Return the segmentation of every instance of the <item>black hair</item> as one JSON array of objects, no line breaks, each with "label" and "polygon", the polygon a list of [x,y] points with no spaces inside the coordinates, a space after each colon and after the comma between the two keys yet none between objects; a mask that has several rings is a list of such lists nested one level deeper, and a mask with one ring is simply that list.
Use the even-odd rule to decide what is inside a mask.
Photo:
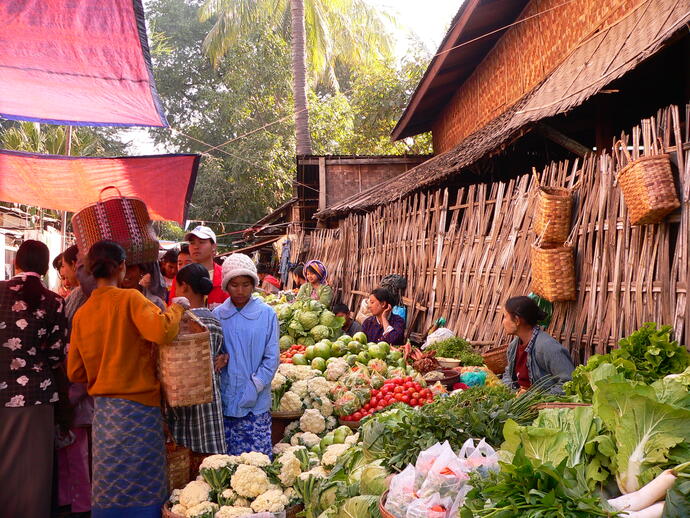
[{"label": "black hair", "polygon": [[304,273],[304,267],[303,263],[298,263],[293,267],[294,268],[290,271],[299,278],[303,280],[306,280]]},{"label": "black hair", "polygon": [[396,304],[395,295],[388,289],[379,287],[372,291],[371,293],[379,302],[385,302],[393,306]]},{"label": "black hair", "polygon": [[165,252],[161,259],[162,262],[166,263],[177,263],[178,255],[181,252],[176,248],[171,248]]},{"label": "black hair", "polygon": [[63,255],[63,253],[61,253],[55,257],[52,262],[52,265],[54,269],[59,271],[62,265]]},{"label": "black hair", "polygon": [[[22,243],[17,251],[15,262],[16,266],[26,273],[32,272],[42,276],[46,274],[49,268],[50,254],[48,247],[42,242],[34,240],[27,240]],[[35,276],[27,276],[21,288],[17,293],[18,297],[26,302],[29,311],[33,311],[38,308],[42,298],[47,290],[43,285],[40,278]]]},{"label": "black hair", "polygon": [[271,266],[265,263],[259,263],[257,266],[257,273],[260,274],[271,274],[272,272]]},{"label": "black hair", "polygon": [[64,250],[62,255],[65,262],[71,265],[75,264],[77,261],[79,251],[77,245],[73,245]]},{"label": "black hair", "polygon": [[176,276],[176,281],[178,285],[183,282],[191,287],[195,294],[207,295],[213,290],[213,283],[206,268],[202,265],[198,263],[192,263],[185,266],[179,270]]},{"label": "black hair", "polygon": [[350,313],[350,309],[349,308],[346,304],[342,303],[336,303],[338,304],[334,304],[332,308],[332,312],[336,314],[341,313],[349,314]]},{"label": "black hair", "polygon": [[545,319],[547,315],[540,309],[534,300],[526,296],[520,296],[516,297],[513,297],[507,300],[504,307],[507,312],[512,316],[522,318],[526,324],[533,326],[537,325],[537,323]]},{"label": "black hair", "polygon": [[179,251],[177,255],[179,256],[179,254],[190,255],[189,246],[189,244],[185,244],[182,244]]},{"label": "black hair", "polygon": [[126,260],[126,253],[122,246],[113,241],[106,240],[102,240],[91,246],[87,258],[88,270],[94,278],[111,278],[117,269]]}]

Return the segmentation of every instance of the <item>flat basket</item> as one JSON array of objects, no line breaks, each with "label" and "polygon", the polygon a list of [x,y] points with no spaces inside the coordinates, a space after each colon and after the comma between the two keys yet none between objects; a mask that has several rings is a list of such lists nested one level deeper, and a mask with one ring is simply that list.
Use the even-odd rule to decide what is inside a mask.
[{"label": "flat basket", "polygon": [[504,372],[507,365],[507,355],[508,345],[506,344],[489,350],[481,355],[486,366],[496,375],[501,376]]},{"label": "flat basket", "polygon": [[568,408],[587,407],[593,405],[586,403],[560,402],[546,402],[544,403],[539,403],[532,406],[533,410],[537,411],[545,409],[556,409]]},{"label": "flat basket", "polygon": [[170,491],[183,488],[190,480],[190,469],[191,451],[184,447],[171,443],[166,443],[168,485]]},{"label": "flat basket", "polygon": [[[629,220],[631,225],[642,225],[659,223],[670,213],[681,206],[677,195],[672,172],[670,159],[668,154],[657,154],[641,157],[628,163],[621,171],[618,177],[618,182],[621,188],[628,213]],[[623,148],[627,155],[627,149]]]},{"label": "flat basket", "polygon": [[572,246],[556,244],[543,243],[538,245],[532,245],[531,255],[532,291],[550,302],[572,301],[576,299],[575,264],[574,259],[574,250]]},{"label": "flat basket", "polygon": [[113,187],[106,187],[101,191],[98,202],[87,206],[75,213],[72,219],[72,226],[78,248],[86,254],[92,245],[101,240],[111,240],[116,242],[124,248],[126,253],[126,263],[130,265],[156,262],[158,258],[159,244],[145,203],[140,199],[120,196],[103,199],[103,192],[108,189],[115,189],[119,195],[119,190]]},{"label": "flat basket", "polygon": [[541,237],[541,241],[549,243],[562,243],[566,241],[570,233],[573,201],[572,193],[570,189],[557,187],[541,186],[539,188],[538,199],[534,224],[534,230],[537,235]]},{"label": "flat basket", "polygon": [[210,334],[205,325],[191,312],[186,311],[181,321],[179,334],[172,343],[158,347],[159,355],[159,377],[165,398],[169,406],[176,407],[211,403],[213,399],[212,370],[213,369],[210,351]]}]

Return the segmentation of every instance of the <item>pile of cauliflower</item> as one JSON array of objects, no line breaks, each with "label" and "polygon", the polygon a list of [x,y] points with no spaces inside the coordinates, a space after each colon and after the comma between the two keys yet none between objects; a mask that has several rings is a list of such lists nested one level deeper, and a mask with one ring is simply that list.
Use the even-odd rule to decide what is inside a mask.
[{"label": "pile of cauliflower", "polygon": [[[282,412],[297,412],[303,409],[316,409],[325,417],[331,416],[333,412],[333,405],[329,396],[336,383],[324,377],[322,373],[307,366],[288,364],[281,364],[272,381],[271,387],[274,401],[273,409]],[[345,372],[347,365],[343,360],[344,366],[337,361],[328,366],[334,365],[338,368],[337,372]]]},{"label": "pile of cauliflower", "polygon": [[213,455],[205,458],[200,467],[200,475],[182,489],[174,490],[170,498],[171,512],[186,518],[237,518],[252,515],[256,513],[279,513],[298,501],[295,491],[286,485],[281,485],[275,474],[276,466],[267,455],[257,452],[249,452],[239,456]]}]

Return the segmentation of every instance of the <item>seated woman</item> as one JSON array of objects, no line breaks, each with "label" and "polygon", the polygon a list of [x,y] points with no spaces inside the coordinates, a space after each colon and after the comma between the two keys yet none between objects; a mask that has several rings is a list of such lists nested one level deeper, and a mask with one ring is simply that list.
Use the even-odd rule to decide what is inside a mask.
[{"label": "seated woman", "polygon": [[367,336],[369,342],[385,341],[392,345],[404,345],[404,337],[405,321],[399,316],[391,313],[395,302],[395,297],[390,291],[384,288],[378,288],[373,291],[369,297],[368,306],[372,316],[368,317],[362,324],[362,330]]},{"label": "seated woman", "polygon": [[506,302],[503,312],[503,326],[506,333],[515,337],[510,344],[507,353],[508,364],[502,378],[504,384],[514,389],[518,389],[519,393],[523,392],[544,377],[551,377],[553,381],[549,382],[549,392],[556,394],[563,394],[562,385],[571,379],[574,366],[568,351],[558,342],[536,324],[546,316],[533,300],[526,296],[512,297]]},{"label": "seated woman", "polygon": [[298,263],[290,270],[293,282],[294,287],[294,292],[298,293],[299,289],[307,282],[304,276],[304,266],[302,263]]},{"label": "seated woman", "polygon": [[331,287],[326,284],[327,276],[327,271],[325,266],[319,260],[311,260],[306,263],[304,267],[304,272],[307,282],[301,286],[296,299],[309,299],[318,300],[322,304],[328,308],[330,307],[333,299],[333,291]]}]

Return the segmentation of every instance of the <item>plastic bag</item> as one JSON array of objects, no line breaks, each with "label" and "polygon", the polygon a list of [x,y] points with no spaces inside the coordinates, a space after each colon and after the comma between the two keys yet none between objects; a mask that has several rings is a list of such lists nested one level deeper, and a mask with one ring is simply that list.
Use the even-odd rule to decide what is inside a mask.
[{"label": "plastic bag", "polygon": [[497,452],[483,439],[474,447],[474,439],[468,439],[463,445],[458,456],[465,467],[466,472],[477,472],[483,476],[487,475],[489,471],[498,471],[499,469]]},{"label": "plastic bag", "polygon": [[454,455],[454,453],[447,440],[443,443],[437,443],[419,454],[415,466],[415,482],[414,486],[415,490],[419,490],[422,486],[428,474],[431,470],[437,458],[441,456]]},{"label": "plastic bag", "polygon": [[469,480],[469,476],[465,472],[465,465],[451,449],[446,449],[437,457],[427,475],[418,493],[421,498],[429,496],[437,492],[441,498],[447,498],[455,499],[460,488]]},{"label": "plastic bag", "polygon": [[389,491],[385,506],[386,510],[398,518],[405,518],[408,506],[413,501],[417,499],[414,489],[415,475],[415,469],[412,465],[408,465],[405,469],[391,480]]},{"label": "plastic bag", "polygon": [[441,498],[439,494],[434,494],[424,498],[420,498],[414,501],[409,506],[405,518],[446,518],[449,516],[448,512],[452,506],[453,502],[453,498]]},{"label": "plastic bag", "polygon": [[459,490],[451,507],[448,517],[457,517],[460,509],[465,503],[465,499],[468,493],[472,490],[472,486],[468,483],[465,483]]},{"label": "plastic bag", "polygon": [[424,343],[421,348],[423,350],[434,343],[451,338],[456,337],[455,333],[451,330],[445,327],[441,327],[436,330],[428,335]]},{"label": "plastic bag", "polygon": [[368,298],[364,298],[361,303],[359,311],[356,315],[355,320],[361,324],[370,316],[372,315],[369,309],[368,304]]}]

